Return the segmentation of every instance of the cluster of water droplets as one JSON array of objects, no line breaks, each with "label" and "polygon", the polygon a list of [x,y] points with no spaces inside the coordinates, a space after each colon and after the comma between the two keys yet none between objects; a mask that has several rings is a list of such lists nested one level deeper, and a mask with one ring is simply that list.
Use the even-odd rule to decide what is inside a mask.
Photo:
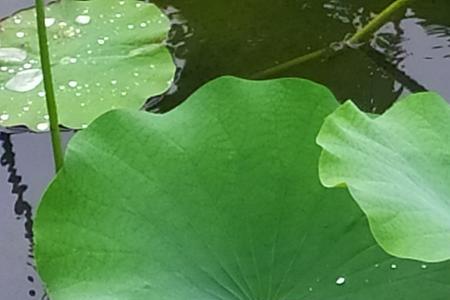
[{"label": "cluster of water droplets", "polygon": [[[391,271],[398,271],[399,269],[399,265],[395,263],[388,264],[388,265],[382,268],[382,266],[378,263],[372,266],[376,269],[385,270],[385,268],[387,268]],[[341,287],[347,284],[349,280],[347,276],[339,275],[341,276],[337,276],[334,282],[335,285]],[[428,265],[426,264],[422,264],[419,266],[421,270],[425,270],[424,271],[428,269]],[[308,292],[312,292],[315,290],[312,286],[308,288]],[[366,278],[363,282],[367,284],[370,283],[370,280]],[[321,283],[321,279],[317,277],[316,281],[317,283]]]},{"label": "cluster of water droplets", "polygon": [[[60,76],[54,76],[56,84],[55,89],[57,93],[69,93],[80,99],[79,106],[83,109],[87,104],[85,96],[91,92],[91,88],[96,90],[100,96],[94,100],[102,102],[109,98],[108,93],[115,97],[126,97],[133,88],[148,84],[147,80],[142,80],[141,73],[146,72],[153,72],[157,67],[153,64],[149,64],[148,71],[143,71],[141,65],[131,69],[130,79],[128,84],[121,83],[119,79],[110,76],[115,74],[108,69],[102,73],[101,71],[108,62],[102,55],[102,47],[125,31],[143,29],[162,23],[166,15],[155,16],[151,19],[144,21],[126,22],[125,14],[130,10],[120,7],[126,4],[126,1],[114,1],[111,7],[112,13],[101,13],[94,16],[89,13],[89,9],[80,10],[78,15],[74,16],[73,20],[59,20],[52,16],[51,9],[47,8],[47,17],[45,21],[51,45],[55,42],[55,47],[66,48],[66,41],[87,35],[86,31],[88,25],[96,23],[91,29],[95,31],[104,24],[110,24],[110,30],[103,30],[96,38],[91,36],[73,54],[62,57],[54,53],[66,51],[52,51],[52,63],[66,69],[72,66],[78,66],[78,72],[74,72],[72,78],[67,78],[65,83],[59,80]],[[44,100],[45,94],[43,87],[43,74],[36,53],[29,53],[20,47],[3,47],[0,43],[0,90],[16,93],[30,93],[30,97],[18,115],[19,118],[25,113],[36,110],[31,109],[33,101]],[[25,45],[30,40],[35,41],[27,27],[35,25],[33,21],[29,21],[20,15],[12,16],[11,20],[18,28],[14,34],[16,38],[24,41],[15,45]],[[98,68],[99,74],[89,74],[79,77],[80,69],[84,70],[86,65],[103,65]],[[44,115],[44,121],[36,126],[38,130],[48,130],[48,117]],[[11,116],[5,111],[0,111],[0,125],[9,120]],[[130,50],[128,57],[138,56],[145,54],[145,49]],[[143,8],[146,3],[138,2],[134,4],[137,9]],[[172,84],[172,80],[167,80],[168,87]],[[12,95],[9,100],[13,101],[17,98]],[[38,114],[44,114],[46,110],[42,111],[37,111]],[[36,30],[31,32],[36,35]],[[114,104],[109,108],[115,108]],[[97,76],[92,79],[91,75]],[[127,55],[121,54],[124,58]]]}]

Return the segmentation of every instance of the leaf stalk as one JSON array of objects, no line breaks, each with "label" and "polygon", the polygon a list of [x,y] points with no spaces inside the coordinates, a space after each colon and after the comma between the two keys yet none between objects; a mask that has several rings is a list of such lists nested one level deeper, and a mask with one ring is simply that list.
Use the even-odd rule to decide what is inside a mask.
[{"label": "leaf stalk", "polygon": [[61,168],[63,164],[63,153],[60,132],[57,109],[53,84],[49,51],[47,36],[47,32],[45,24],[45,6],[43,0],[35,0],[36,8],[36,14],[38,34],[40,54],[41,64],[44,80],[44,87],[46,95],[46,102],[50,125],[50,129],[53,152],[55,171],[58,172]]},{"label": "leaf stalk", "polygon": [[365,42],[382,26],[391,19],[392,16],[399,10],[404,8],[414,0],[397,0],[392,3],[373,19],[366,25],[347,40],[344,41],[346,46],[337,51],[330,46],[326,47],[288,61],[276,66],[257,73],[252,76],[252,78],[257,79],[268,77],[276,74],[297,65],[321,58],[334,56],[337,53],[344,49],[352,48],[356,48],[360,45]]}]

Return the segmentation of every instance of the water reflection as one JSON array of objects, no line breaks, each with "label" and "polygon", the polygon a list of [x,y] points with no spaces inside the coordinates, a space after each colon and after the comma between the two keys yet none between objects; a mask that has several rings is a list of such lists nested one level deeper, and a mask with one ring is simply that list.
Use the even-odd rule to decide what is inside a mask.
[{"label": "water reflection", "polygon": [[[436,1],[436,3],[428,2],[419,4],[413,8],[409,8],[404,12],[404,16],[398,21],[389,22],[378,31],[369,46],[361,49],[394,80],[391,87],[394,97],[400,97],[410,93],[429,90],[438,92],[445,98],[450,100],[450,89],[448,83],[450,72],[450,28],[447,19],[439,18],[439,24],[434,19],[436,12],[433,8],[440,7],[441,10],[448,11],[450,3],[442,1]],[[348,1],[331,0],[324,4],[324,8],[329,11],[328,16],[344,23],[351,23],[357,30],[361,25],[361,19],[364,23],[374,16],[374,12],[352,4]]]},{"label": "water reflection", "polygon": [[[199,0],[154,0],[171,17],[173,24],[169,44],[178,66],[177,81],[167,95],[152,100],[148,107],[163,112],[174,108],[203,83],[220,75],[229,74],[245,77],[293,58],[328,46],[354,32],[385,7],[391,0],[370,1],[362,0],[290,0],[280,1],[242,0],[238,1],[222,0],[205,1]],[[416,1],[415,7],[404,12],[397,19],[380,29],[373,42],[358,50],[350,50],[325,62],[311,62],[286,71],[275,76],[299,76],[320,82],[330,87],[340,100],[354,99],[360,107],[368,111],[382,112],[401,96],[409,93],[428,89],[437,91],[450,100],[450,86],[447,82],[450,74],[450,27],[448,15],[450,4],[448,0]],[[0,171],[0,291],[1,299],[22,300],[34,294],[34,298],[42,297],[43,293],[31,264],[30,248],[32,208],[36,207],[38,199],[53,174],[53,165],[48,135],[21,134],[9,135],[2,133],[0,137],[2,161]],[[0,18],[8,15],[15,11],[32,5],[33,0],[0,0]],[[67,133],[65,137],[69,139],[71,134]]]},{"label": "water reflection", "polygon": [[428,90],[437,91],[445,98],[450,100],[450,91],[448,81],[450,77],[450,28],[446,26],[431,23],[425,19],[413,17],[401,21],[398,27],[400,33],[400,38],[394,47],[397,51],[391,51],[389,54],[390,59],[405,73],[423,86]]},{"label": "water reflection", "polygon": [[[35,296],[44,297],[37,275],[33,264],[32,245],[33,236],[32,231],[32,205],[26,201],[24,196],[27,189],[26,185],[22,183],[22,176],[19,175],[16,166],[16,162],[10,135],[5,133],[0,133],[0,141],[2,152],[0,159],[0,165],[6,172],[6,181],[10,184],[11,197],[1,200],[10,200],[10,203],[3,201],[0,206],[0,223],[7,222],[3,224],[8,230],[2,230],[0,237],[0,257],[1,269],[8,271],[0,274],[1,281],[0,283],[2,298],[12,299],[25,292],[22,286],[25,281],[28,288],[28,296],[35,297]],[[14,216],[11,212],[12,207],[14,211]],[[22,263],[22,267],[18,266]]]}]

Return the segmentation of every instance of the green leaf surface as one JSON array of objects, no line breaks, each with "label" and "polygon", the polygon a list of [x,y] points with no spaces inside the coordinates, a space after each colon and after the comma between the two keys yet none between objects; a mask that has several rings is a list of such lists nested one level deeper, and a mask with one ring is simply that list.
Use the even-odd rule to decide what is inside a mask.
[{"label": "green leaf surface", "polygon": [[353,197],[367,215],[375,238],[386,251],[396,256],[434,262],[450,259],[450,106],[439,95],[432,93],[423,93],[410,96],[399,102],[383,115],[375,119],[370,118],[362,112],[352,103],[348,102],[341,107],[326,120],[317,140],[324,150],[320,162],[320,177],[325,186],[330,187],[346,185]]},{"label": "green leaf surface", "polygon": [[255,82],[226,77],[207,84],[174,111],[164,115],[154,115],[141,112],[119,111],[110,112],[96,121],[86,130],[76,135],[69,145],[65,165],[44,196],[35,221],[35,252],[40,275],[46,283],[52,300],[189,300],[255,300],[340,299],[345,300],[427,299],[436,300],[446,298],[450,292],[450,264],[424,265],[417,262],[397,259],[386,254],[373,239],[364,215],[345,190],[329,190],[320,185],[317,171],[320,149],[314,142],[323,121],[338,105],[332,94],[325,88],[308,81],[293,79]]},{"label": "green leaf surface", "polygon": [[[139,109],[149,97],[164,93],[172,83],[175,67],[165,42],[170,26],[169,20],[155,5],[136,0],[93,0],[87,1],[63,0],[46,7],[46,21],[57,102],[61,124],[70,128],[83,128],[93,120],[105,112],[115,108],[128,108]],[[29,9],[18,13],[0,23],[0,126],[25,125],[33,130],[42,131],[49,129],[40,64],[35,15],[34,9]]]}]

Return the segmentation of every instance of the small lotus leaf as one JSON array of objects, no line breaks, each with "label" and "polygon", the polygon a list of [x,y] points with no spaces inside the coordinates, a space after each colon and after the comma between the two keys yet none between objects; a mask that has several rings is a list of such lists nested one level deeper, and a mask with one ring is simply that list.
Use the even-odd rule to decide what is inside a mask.
[{"label": "small lotus leaf", "polygon": [[351,102],[347,102],[327,119],[318,137],[318,142],[324,149],[320,162],[320,174],[323,184],[328,187],[347,186],[356,201],[367,215],[375,238],[385,250],[396,256],[434,262],[450,259],[450,106],[439,95],[432,93],[420,93],[406,98],[395,105],[383,115],[376,118],[370,117],[362,112]]},{"label": "small lotus leaf", "polygon": [[[109,110],[116,108],[130,108],[139,109],[149,97],[163,93],[171,85],[175,67],[165,42],[170,26],[169,20],[155,5],[135,0],[64,0],[51,4],[46,9],[46,25],[48,33],[51,59],[60,123],[70,128],[83,128],[98,116]],[[43,131],[48,129],[48,121],[37,37],[35,10],[30,8],[0,22],[0,126],[25,125],[33,130]]]}]

